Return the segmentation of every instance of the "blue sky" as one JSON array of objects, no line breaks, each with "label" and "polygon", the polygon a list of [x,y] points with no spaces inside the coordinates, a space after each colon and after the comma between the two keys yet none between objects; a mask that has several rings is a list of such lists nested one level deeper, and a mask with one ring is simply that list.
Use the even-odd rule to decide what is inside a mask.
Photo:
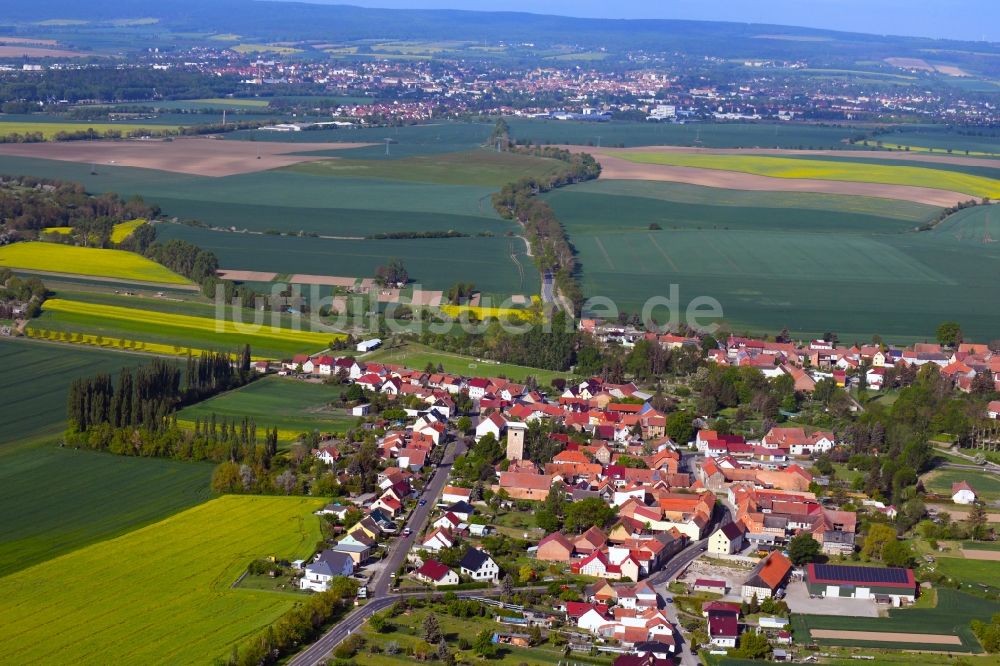
[{"label": "blue sky", "polygon": [[782,24],[881,34],[910,35],[953,39],[1000,41],[1000,0],[500,0],[311,0],[335,4],[350,4],[369,7],[404,8],[439,8],[519,11],[597,18],[672,18]]}]

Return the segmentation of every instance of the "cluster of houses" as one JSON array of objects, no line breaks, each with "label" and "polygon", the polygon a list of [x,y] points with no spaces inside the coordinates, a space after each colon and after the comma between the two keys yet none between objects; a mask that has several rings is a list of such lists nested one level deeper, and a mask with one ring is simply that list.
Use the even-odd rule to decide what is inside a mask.
[{"label": "cluster of houses", "polygon": [[586,600],[579,602],[565,601],[558,609],[565,614],[566,622],[601,638],[617,641],[626,648],[639,647],[641,652],[657,652],[667,656],[677,652],[676,628],[667,618],[662,608],[662,601],[650,585],[644,582],[631,585],[613,584],[602,580],[588,587],[585,592]]}]

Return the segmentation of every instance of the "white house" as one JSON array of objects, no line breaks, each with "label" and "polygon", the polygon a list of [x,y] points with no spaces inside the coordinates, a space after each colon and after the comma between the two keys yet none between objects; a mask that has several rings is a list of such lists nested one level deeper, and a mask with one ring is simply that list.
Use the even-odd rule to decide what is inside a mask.
[{"label": "white house", "polygon": [[977,496],[975,492],[968,482],[963,480],[952,484],[952,501],[957,504],[967,505],[975,503]]},{"label": "white house", "polygon": [[714,554],[722,554],[726,555],[738,552],[743,549],[744,541],[744,532],[740,525],[734,522],[730,522],[716,530],[709,539],[708,552]]},{"label": "white house", "polygon": [[462,574],[470,577],[475,581],[491,581],[496,582],[499,577],[499,567],[487,553],[474,548],[470,548],[463,557],[459,565]]},{"label": "white house", "polygon": [[469,502],[471,494],[471,490],[467,488],[463,488],[454,486],[445,486],[442,493],[441,499],[442,503],[449,504],[461,501]]},{"label": "white house", "polygon": [[446,529],[438,528],[434,528],[427,536],[421,544],[421,548],[432,552],[436,552],[444,548],[449,548],[454,545],[455,540],[450,533]]},{"label": "white house", "polygon": [[436,587],[446,585],[457,585],[460,581],[458,574],[442,563],[432,560],[427,560],[421,567],[414,572],[414,576],[419,580],[433,585]]},{"label": "white house", "polygon": [[300,589],[322,592],[328,590],[330,582],[335,577],[352,575],[354,570],[354,562],[349,555],[328,549],[320,553],[313,562],[305,566],[304,574],[300,581]]},{"label": "white house", "polygon": [[497,412],[492,412],[487,418],[482,420],[476,427],[476,431],[475,440],[478,441],[488,434],[492,434],[497,441],[501,441],[501,436],[507,427],[507,422],[506,418]]},{"label": "white house", "polygon": [[470,399],[475,400],[479,400],[483,398],[490,385],[489,380],[482,378],[472,378],[467,381],[466,385]]},{"label": "white house", "polygon": [[988,418],[993,419],[1000,419],[1000,400],[989,402],[987,406],[987,414]]}]

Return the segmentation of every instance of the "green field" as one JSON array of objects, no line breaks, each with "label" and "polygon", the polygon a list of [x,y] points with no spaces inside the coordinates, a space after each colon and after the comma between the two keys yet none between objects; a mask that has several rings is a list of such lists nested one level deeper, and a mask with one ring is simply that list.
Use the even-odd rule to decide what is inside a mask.
[{"label": "green field", "polygon": [[[86,303],[82,301],[55,298],[46,302],[41,316],[30,323],[29,330],[61,331],[104,336],[117,339],[134,340],[205,350],[233,351],[249,343],[254,357],[277,358],[290,357],[297,353],[321,351],[343,334],[303,331],[271,326],[271,321],[258,312],[238,311],[239,318],[218,319],[210,317],[165,312],[131,306]],[[255,324],[254,315],[261,315],[261,319]]]},{"label": "green field", "polygon": [[259,428],[278,427],[279,438],[285,441],[296,439],[303,433],[318,431],[326,433],[343,432],[356,424],[359,419],[350,415],[338,400],[345,387],[311,383],[273,376],[264,378],[239,389],[222,394],[211,399],[186,408],[178,413],[178,421],[184,424],[193,424],[198,417],[205,422],[214,414],[217,418],[239,420],[245,417],[253,417]]},{"label": "green field", "polygon": [[0,338],[0,364],[5,370],[0,376],[0,450],[8,449],[20,442],[26,442],[60,434],[65,427],[66,399],[68,388],[74,379],[105,373],[115,374],[121,368],[142,364],[144,358],[134,355]]},{"label": "green field", "polygon": [[556,377],[567,378],[570,374],[541,369],[487,361],[478,361],[474,358],[438,351],[416,343],[406,343],[400,347],[382,348],[364,357],[364,361],[403,365],[412,369],[423,370],[429,363],[436,367],[440,364],[445,372],[467,376],[496,377],[502,375],[514,381],[523,381],[525,377],[532,376],[542,385],[547,385]]},{"label": "green field", "polygon": [[973,619],[987,620],[995,613],[1000,612],[1000,603],[969,595],[947,588],[938,588],[938,603],[936,608],[890,609],[888,618],[877,618],[796,614],[792,616],[792,626],[797,643],[818,642],[824,645],[856,645],[864,647],[907,649],[927,649],[928,645],[917,643],[896,643],[865,641],[852,641],[837,639],[811,639],[809,629],[823,629],[909,633],[947,634],[959,636],[962,646],[934,645],[931,651],[950,652],[981,652],[982,648],[971,631],[970,624]]},{"label": "green field", "polygon": [[33,271],[52,272],[107,278],[125,281],[137,281],[176,285],[191,284],[189,280],[138,254],[121,250],[89,248],[42,242],[21,242],[0,247],[0,267]]},{"label": "green field", "polygon": [[987,585],[996,588],[1000,588],[1000,562],[994,561],[949,557],[938,557],[935,562],[936,570],[965,585]]},{"label": "green field", "polygon": [[1000,477],[992,473],[950,469],[933,470],[923,477],[923,483],[927,491],[950,497],[952,484],[961,481],[967,481],[975,491],[981,500],[989,502],[1000,500]]},{"label": "green field", "polygon": [[205,501],[211,497],[209,486],[212,464],[123,457],[83,450],[43,446],[17,450],[8,454],[0,453],[0,503],[5,509],[0,515],[0,576],[49,560],[81,547],[123,534]]},{"label": "green field", "polygon": [[1000,208],[993,206],[978,206],[960,211],[935,227],[931,233],[941,235],[944,240],[952,240],[979,246],[1000,240]]},{"label": "green field", "polygon": [[[250,270],[362,277],[373,276],[377,267],[396,257],[403,261],[413,281],[424,288],[446,290],[459,281],[473,282],[482,293],[501,295],[538,293],[539,281],[530,259],[524,255],[523,241],[501,237],[484,237],[406,240],[342,240],[338,239],[260,236],[218,232],[178,225],[160,225],[158,234],[161,239],[181,238],[216,253],[223,267]],[[524,270],[523,278],[509,255],[513,247]]]},{"label": "green field", "polygon": [[301,163],[285,169],[290,171],[325,176],[373,178],[453,185],[466,185],[498,188],[521,177],[543,177],[559,170],[563,165],[560,161],[481,149],[467,152],[441,154],[432,156],[415,156],[395,160],[377,159],[362,160],[356,159],[335,159],[327,161]]},{"label": "green field", "polygon": [[229,588],[252,559],[271,556],[291,559],[309,556],[320,536],[318,519],[311,514],[323,501],[288,497],[226,497],[216,499],[115,539],[98,543],[0,579],[0,595],[4,600],[4,630],[0,635],[0,650],[11,663],[164,663],[183,664],[204,663],[227,657],[232,646],[273,621],[294,604],[295,596]]},{"label": "green field", "polygon": [[[768,332],[787,326],[796,336],[812,336],[835,330],[843,341],[865,341],[876,333],[900,343],[931,338],[941,320],[959,320],[968,339],[990,340],[1000,328],[1000,313],[981,304],[1000,301],[1000,283],[987,279],[1000,259],[1000,246],[956,240],[944,232],[950,222],[942,223],[940,232],[912,232],[938,212],[932,207],[867,198],[802,194],[746,193],[665,183],[627,183],[599,180],[545,194],[576,248],[585,295],[610,297],[622,311],[639,312],[649,297],[669,295],[670,284],[678,285],[681,309],[698,296],[710,296],[721,302],[725,321],[736,331]],[[650,224],[659,224],[663,230],[649,231]]]},{"label": "green field", "polygon": [[813,179],[841,181],[878,183],[932,188],[960,192],[976,197],[1000,198],[1000,181],[992,178],[964,173],[948,169],[936,169],[932,163],[921,163],[921,166],[880,164],[861,161],[845,162],[826,160],[756,155],[724,155],[697,153],[645,153],[635,152],[616,154],[622,159],[636,163],[690,167],[705,169],[732,171],[777,178],[794,179]]}]

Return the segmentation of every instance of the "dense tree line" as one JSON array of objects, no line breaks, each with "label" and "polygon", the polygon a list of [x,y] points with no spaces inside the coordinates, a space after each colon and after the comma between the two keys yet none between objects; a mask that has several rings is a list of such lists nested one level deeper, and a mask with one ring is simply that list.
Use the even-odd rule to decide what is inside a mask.
[{"label": "dense tree line", "polygon": [[471,237],[470,234],[453,230],[446,231],[415,231],[393,232],[385,232],[368,235],[364,238],[371,240],[402,239],[435,239],[458,238],[464,238]]},{"label": "dense tree line", "polygon": [[203,286],[203,291],[207,289],[206,285],[210,285],[214,296],[214,287],[219,264],[217,256],[213,253],[184,240],[174,239],[164,243],[154,242],[146,248],[145,256],[179,274]]},{"label": "dense tree line", "polygon": [[[559,160],[565,163],[566,167],[544,177],[525,177],[506,185],[491,197],[493,206],[503,219],[517,220],[523,225],[537,265],[541,271],[551,273],[560,291],[577,307],[582,303],[582,291],[575,277],[576,269],[575,252],[553,210],[547,203],[538,199],[536,195],[564,186],[597,178],[601,170],[600,164],[590,154],[576,153],[550,146],[516,145],[508,144],[508,148],[516,153]],[[510,137],[502,118],[497,124],[493,138]]]},{"label": "dense tree line", "polygon": [[471,334],[464,331],[438,334],[425,332],[419,337],[422,343],[444,350],[503,362],[555,370],[567,370],[575,363],[578,336],[568,315],[557,311],[549,323],[536,323],[520,334],[504,331],[499,322],[489,324],[483,334]]},{"label": "dense tree line", "polygon": [[115,193],[106,193],[94,196],[89,195],[81,184],[71,182],[25,176],[0,176],[0,223],[10,229],[27,236],[24,232],[38,232],[44,228],[64,226],[73,227],[91,226],[100,223],[108,227],[119,222],[140,218],[150,219],[159,215],[159,208],[145,203],[142,198],[137,196],[125,199]]},{"label": "dense tree line", "polygon": [[238,76],[206,76],[200,73],[175,69],[159,70],[143,67],[100,66],[68,69],[50,69],[40,72],[6,72],[0,83],[0,99],[19,102],[54,103],[63,100],[73,103],[84,102],[123,102],[180,98],[214,98],[237,92],[242,88]]}]

